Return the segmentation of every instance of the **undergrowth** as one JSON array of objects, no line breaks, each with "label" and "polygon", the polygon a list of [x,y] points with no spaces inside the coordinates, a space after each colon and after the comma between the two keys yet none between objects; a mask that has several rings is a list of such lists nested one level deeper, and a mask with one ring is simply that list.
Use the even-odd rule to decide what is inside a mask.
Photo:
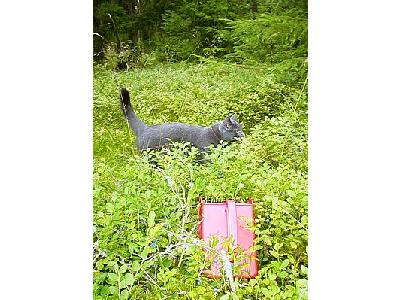
[{"label": "undergrowth", "polygon": [[[203,64],[174,63],[116,73],[95,65],[94,86],[94,280],[93,292],[96,299],[307,299],[307,228],[308,224],[307,211],[307,62],[296,60],[293,64],[285,63],[273,66],[261,65],[235,65],[209,61]],[[255,199],[255,229],[259,274],[255,279],[235,281],[235,293],[224,278],[211,280],[199,275],[205,264],[201,243],[197,238],[198,194],[221,199],[233,198],[244,202],[249,196]],[[148,124],[176,121],[209,126],[232,112],[236,112],[247,136],[241,142],[219,146],[209,154],[209,163],[201,164],[196,162],[197,151],[179,144],[166,153],[156,152],[137,153],[133,137],[120,110],[118,99],[118,86],[124,86],[130,91],[133,106],[140,118]],[[284,76],[285,72],[292,74],[303,74],[300,78]]]}]

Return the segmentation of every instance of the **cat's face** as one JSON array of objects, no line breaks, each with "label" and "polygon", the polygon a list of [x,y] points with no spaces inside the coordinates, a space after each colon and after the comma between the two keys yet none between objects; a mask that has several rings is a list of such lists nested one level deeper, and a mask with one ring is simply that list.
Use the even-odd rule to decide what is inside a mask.
[{"label": "cat's face", "polygon": [[240,124],[235,115],[233,115],[223,120],[219,127],[222,138],[226,141],[233,141],[233,140],[242,138],[245,136],[242,130],[243,126]]}]

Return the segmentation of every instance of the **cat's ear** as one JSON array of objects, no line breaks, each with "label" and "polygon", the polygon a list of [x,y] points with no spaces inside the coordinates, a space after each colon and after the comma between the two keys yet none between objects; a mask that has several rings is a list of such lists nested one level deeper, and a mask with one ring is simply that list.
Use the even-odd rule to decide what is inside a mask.
[{"label": "cat's ear", "polygon": [[233,125],[230,119],[230,117],[227,117],[220,123],[219,128],[221,130],[229,130],[232,126]]},{"label": "cat's ear", "polygon": [[237,118],[235,114],[233,114],[233,116],[232,114],[230,118],[229,118],[231,123],[239,123]]},{"label": "cat's ear", "polygon": [[230,124],[228,125],[232,124],[231,116],[229,116],[225,118],[223,122],[226,124]]}]

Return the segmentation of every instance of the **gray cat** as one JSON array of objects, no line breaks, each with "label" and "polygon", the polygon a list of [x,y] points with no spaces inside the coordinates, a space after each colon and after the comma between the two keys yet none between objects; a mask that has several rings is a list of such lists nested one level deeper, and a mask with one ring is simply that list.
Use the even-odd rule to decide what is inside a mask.
[{"label": "gray cat", "polygon": [[125,88],[120,88],[120,95],[121,107],[131,129],[135,133],[137,148],[141,151],[148,149],[158,149],[168,147],[170,142],[188,142],[193,146],[197,147],[202,152],[206,152],[208,147],[212,145],[216,145],[221,141],[225,141],[230,142],[240,138],[244,137],[242,126],[234,115],[228,117],[222,121],[216,123],[210,127],[205,127],[180,123],[168,123],[151,126],[146,125],[137,117],[131,105],[129,93]]}]

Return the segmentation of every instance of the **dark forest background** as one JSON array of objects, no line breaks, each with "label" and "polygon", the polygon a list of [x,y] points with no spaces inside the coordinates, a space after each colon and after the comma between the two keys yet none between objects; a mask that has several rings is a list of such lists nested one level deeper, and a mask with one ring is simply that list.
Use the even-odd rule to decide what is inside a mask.
[{"label": "dark forest background", "polygon": [[176,1],[166,0],[135,0],[131,1],[125,0],[114,1],[94,0],[93,22],[94,26],[94,33],[93,40],[95,62],[106,62],[110,68],[122,69],[137,66],[146,66],[159,62],[196,61],[206,58],[216,58],[231,62],[240,63],[247,62],[276,63],[284,60],[307,56],[307,0],[279,0],[271,1],[249,0],[244,1],[232,0],[180,0]]}]

